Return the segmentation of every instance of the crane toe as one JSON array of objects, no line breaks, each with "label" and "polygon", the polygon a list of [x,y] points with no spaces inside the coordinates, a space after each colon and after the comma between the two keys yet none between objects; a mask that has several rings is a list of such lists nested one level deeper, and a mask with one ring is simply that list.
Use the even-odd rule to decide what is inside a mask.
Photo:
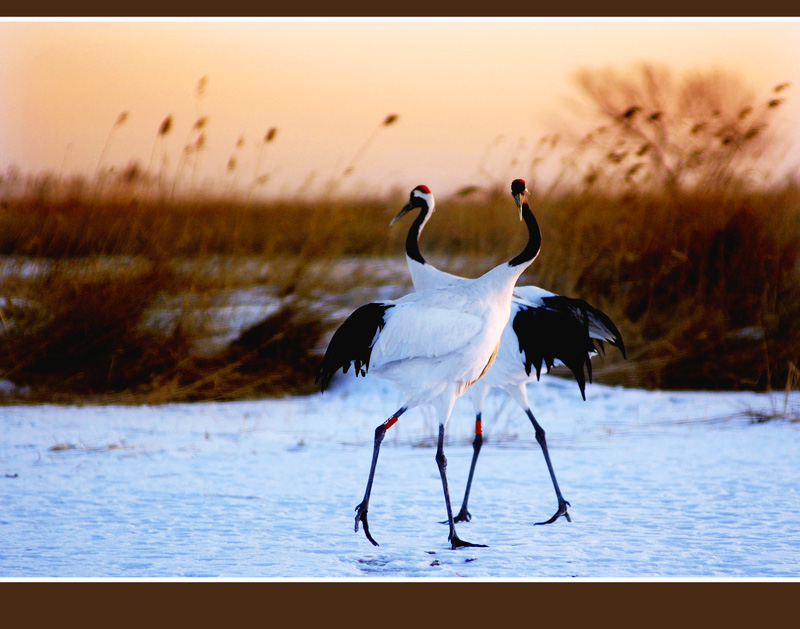
[{"label": "crane toe", "polygon": [[564,516],[568,522],[572,522],[569,514],[567,511],[567,507],[571,505],[568,501],[564,500],[559,501],[559,505],[558,509],[554,515],[549,519],[545,521],[535,523],[536,525],[540,525],[549,524],[555,522],[559,517]]},{"label": "crane toe", "polygon": [[367,510],[362,502],[355,507],[356,514],[355,519],[354,532],[358,532],[359,522],[363,524],[363,530],[368,540],[375,546],[379,546],[379,544],[374,540],[370,534],[367,519]]},{"label": "crane toe", "polygon": [[450,540],[451,544],[451,549],[455,550],[456,549],[464,547],[479,547],[484,548],[488,547],[487,545],[468,542],[460,539],[457,535],[453,535]]},{"label": "crane toe", "polygon": [[[471,521],[472,517],[468,511],[462,507],[458,514],[455,515],[453,519],[455,523],[463,522],[467,522]],[[445,524],[445,525],[449,524],[449,520],[438,521],[441,524]]]},{"label": "crane toe", "polygon": [[467,522],[471,521],[472,517],[468,510],[462,508],[459,513],[454,516],[454,522]]}]

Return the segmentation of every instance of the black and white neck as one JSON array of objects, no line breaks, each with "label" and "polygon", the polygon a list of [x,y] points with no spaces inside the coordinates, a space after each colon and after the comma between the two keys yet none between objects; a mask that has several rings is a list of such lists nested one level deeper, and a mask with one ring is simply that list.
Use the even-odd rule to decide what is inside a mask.
[{"label": "black and white neck", "polygon": [[392,225],[408,212],[417,209],[421,210],[413,222],[409,230],[406,241],[406,255],[412,260],[425,266],[426,262],[419,249],[419,241],[420,235],[430,217],[433,213],[435,206],[435,200],[429,188],[424,185],[418,185],[411,191],[408,202],[396,217],[391,221],[390,225]]},{"label": "black and white neck", "polygon": [[510,268],[520,267],[520,273],[536,258],[541,248],[542,239],[539,225],[529,206],[528,199],[529,193],[524,180],[517,179],[512,182],[511,191],[520,213],[520,218],[525,221],[528,231],[528,240],[524,249],[507,263]]}]

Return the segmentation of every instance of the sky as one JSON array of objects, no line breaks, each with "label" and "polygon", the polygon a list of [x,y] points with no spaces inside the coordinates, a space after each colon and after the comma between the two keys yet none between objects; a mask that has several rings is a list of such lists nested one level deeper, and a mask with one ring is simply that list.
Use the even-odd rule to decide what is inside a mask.
[{"label": "sky", "polygon": [[[579,95],[573,79],[576,69],[614,67],[624,70],[642,62],[664,64],[676,71],[720,69],[740,76],[755,93],[767,97],[775,84],[793,83],[778,117],[784,139],[800,147],[800,98],[793,93],[800,87],[800,20],[762,20],[515,20],[397,19],[363,20],[183,20],[2,21],[0,28],[0,174],[13,165],[26,175],[49,171],[64,177],[126,167],[133,162],[194,189],[243,190],[265,195],[314,195],[351,165],[353,173],[341,181],[340,194],[375,195],[424,183],[444,195],[464,185],[486,185],[497,179],[527,175],[508,170],[515,156],[531,156],[541,136],[578,124],[568,104]],[[183,161],[183,148],[196,142],[202,130],[204,149]],[[158,129],[167,116],[173,116],[171,132],[159,138]],[[399,116],[392,125],[380,125],[390,113]],[[278,130],[270,143],[263,142],[270,128]],[[205,117],[201,130],[192,127]]]}]

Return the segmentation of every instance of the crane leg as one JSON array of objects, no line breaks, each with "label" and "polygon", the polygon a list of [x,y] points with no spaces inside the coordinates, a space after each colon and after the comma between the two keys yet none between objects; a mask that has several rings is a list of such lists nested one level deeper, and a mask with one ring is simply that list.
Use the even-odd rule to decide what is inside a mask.
[{"label": "crane leg", "polygon": [[461,508],[454,518],[454,522],[469,522],[472,517],[467,508],[469,496],[477,461],[482,445],[483,440],[482,435],[481,413],[476,414],[475,431],[475,436],[473,442],[473,455],[471,463],[465,492]]},{"label": "crane leg", "polygon": [[449,532],[448,539],[451,543],[451,548],[456,549],[462,547],[486,547],[486,545],[472,543],[461,540],[457,535],[450,500],[448,484],[446,474],[447,460],[444,454],[443,448],[444,434],[444,425],[440,423],[437,452],[435,457],[442,481],[443,489],[447,512],[449,528]]},{"label": "crane leg", "polygon": [[550,458],[546,442],[545,431],[537,421],[528,407],[526,412],[535,430],[535,437],[541,448],[551,477],[558,501],[558,508],[555,514],[549,519],[545,521],[536,523],[537,524],[547,524],[555,522],[559,517],[564,516],[568,522],[572,522],[567,508],[571,504],[564,499],[561,493]]},{"label": "crane leg", "polygon": [[368,505],[381,444],[385,435],[387,429],[391,427],[407,409],[403,407],[383,423],[376,428],[375,432],[373,453],[370,471],[366,489],[364,497],[362,501],[355,509],[356,513],[354,531],[357,532],[359,527],[359,523],[363,524],[364,533],[369,541],[376,546],[380,545],[370,535],[367,518]]}]

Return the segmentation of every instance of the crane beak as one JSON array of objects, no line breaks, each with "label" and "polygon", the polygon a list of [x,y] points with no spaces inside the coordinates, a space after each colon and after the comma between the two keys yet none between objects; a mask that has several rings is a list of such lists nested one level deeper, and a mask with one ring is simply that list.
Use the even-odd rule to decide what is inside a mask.
[{"label": "crane beak", "polygon": [[403,208],[392,220],[390,223],[390,226],[394,225],[397,221],[409,211],[413,209],[411,203],[407,203]]},{"label": "crane beak", "polygon": [[522,220],[522,206],[523,202],[521,194],[514,194],[514,199],[518,208],[519,215],[519,219]]}]

